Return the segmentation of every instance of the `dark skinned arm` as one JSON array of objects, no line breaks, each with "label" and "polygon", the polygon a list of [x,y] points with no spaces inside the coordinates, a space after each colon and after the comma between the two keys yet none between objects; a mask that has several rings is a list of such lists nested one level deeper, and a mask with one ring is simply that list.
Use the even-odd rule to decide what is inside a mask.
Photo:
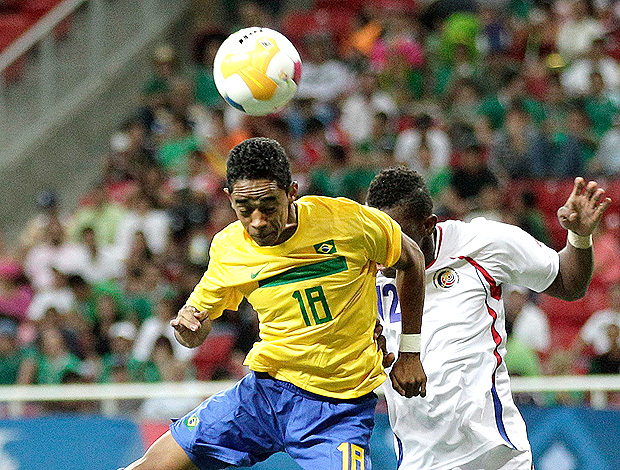
[{"label": "dark skinned arm", "polygon": [[[403,233],[401,243],[401,256],[393,267],[397,269],[396,283],[401,309],[402,334],[419,334],[421,330],[425,288],[425,262],[422,252],[416,243]],[[419,395],[423,397],[426,395],[426,377],[420,359],[420,353],[400,352],[397,360],[394,364],[390,373],[390,377],[394,389],[400,394],[408,398]]]},{"label": "dark skinned arm", "polygon": [[[564,205],[558,209],[558,218],[561,224],[565,229],[570,230],[581,236],[588,236],[592,234],[598,225],[604,212],[611,203],[611,199],[605,196],[605,192],[594,180],[586,184],[584,178],[576,177],[572,192]],[[586,248],[577,248],[567,242],[566,246],[559,252],[559,271],[554,281],[543,293],[565,300],[575,300],[584,296],[592,278],[594,259],[592,247]]]}]

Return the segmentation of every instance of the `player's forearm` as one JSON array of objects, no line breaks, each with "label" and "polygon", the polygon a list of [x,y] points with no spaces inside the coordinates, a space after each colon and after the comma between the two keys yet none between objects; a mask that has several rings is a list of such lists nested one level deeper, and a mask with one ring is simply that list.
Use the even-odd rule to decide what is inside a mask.
[{"label": "player's forearm", "polygon": [[403,334],[418,334],[421,330],[422,317],[424,301],[425,281],[425,268],[424,257],[420,249],[416,243],[406,237],[403,237],[402,250],[401,257],[395,266],[397,270],[396,283],[401,309],[401,322]]}]

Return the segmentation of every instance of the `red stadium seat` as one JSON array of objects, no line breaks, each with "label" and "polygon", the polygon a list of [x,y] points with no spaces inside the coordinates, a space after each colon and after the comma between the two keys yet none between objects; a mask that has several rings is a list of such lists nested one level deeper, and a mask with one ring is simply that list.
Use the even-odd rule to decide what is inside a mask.
[{"label": "red stadium seat", "polygon": [[575,325],[558,323],[558,324],[553,324],[550,331],[551,343],[550,351],[566,350],[571,348],[579,334],[580,327]]},{"label": "red stadium seat", "polygon": [[311,11],[297,12],[292,12],[284,16],[281,27],[282,33],[286,35],[295,45],[303,51],[303,39],[310,34],[328,34],[341,46],[346,37],[348,37],[352,27],[354,15],[354,11],[347,6],[332,6]]},{"label": "red stadium seat", "polygon": [[351,9],[358,10],[362,8],[366,2],[365,0],[316,0],[314,3],[314,8],[315,10],[323,8],[346,8]]},{"label": "red stadium seat", "polygon": [[315,0],[314,5],[315,9],[325,8],[342,7],[355,10],[359,10],[368,5],[378,8],[385,9],[387,8],[396,9],[403,11],[415,11],[418,7],[418,2],[414,0],[378,0],[374,1],[364,0]]},{"label": "red stadium seat", "polygon": [[572,323],[580,326],[596,311],[605,308],[607,304],[606,293],[600,289],[589,289],[585,296],[578,300],[569,302],[542,294],[541,299],[540,307],[547,315],[550,322],[556,321],[566,323]]},{"label": "red stadium seat", "polygon": [[[21,4],[20,10],[32,20],[37,21],[49,12],[61,2],[61,0],[24,0]],[[54,37],[57,39],[61,39],[65,38],[70,30],[72,22],[71,15],[59,23],[54,30]]]},{"label": "red stadium seat", "polygon": [[5,48],[27,30],[34,22],[26,15],[18,13],[11,13],[9,14],[0,14],[0,51]]},{"label": "red stadium seat", "polygon": [[199,380],[210,380],[215,372],[221,368],[227,368],[230,362],[232,350],[236,340],[236,336],[233,332],[223,331],[218,331],[214,329],[209,336],[209,339],[202,344],[193,359],[194,364],[196,368],[196,378]]},{"label": "red stadium seat", "polygon": [[534,182],[532,187],[536,195],[539,208],[544,212],[548,214],[556,214],[559,207],[562,206],[572,191],[573,181],[569,179],[564,179],[560,180],[538,180]]},{"label": "red stadium seat", "polygon": [[541,296],[540,308],[545,312],[549,320],[551,330],[552,344],[552,350],[559,349],[566,349],[571,346],[582,326],[593,313],[606,307],[606,297],[605,292],[600,289],[593,289],[591,288],[582,299],[570,302],[545,295]]},{"label": "red stadium seat", "polygon": [[46,13],[59,4],[61,0],[25,0],[21,2],[21,10],[30,14],[40,16]]},{"label": "red stadium seat", "polygon": [[[20,36],[33,24],[33,20],[26,15],[18,13],[0,14],[0,52],[5,49]],[[17,60],[3,72],[2,77],[5,83],[11,83],[17,80],[22,74],[25,63],[25,59],[22,57]]]}]

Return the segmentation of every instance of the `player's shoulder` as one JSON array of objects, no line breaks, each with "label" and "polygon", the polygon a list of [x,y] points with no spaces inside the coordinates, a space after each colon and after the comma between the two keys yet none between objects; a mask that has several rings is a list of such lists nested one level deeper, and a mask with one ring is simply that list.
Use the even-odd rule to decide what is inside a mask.
[{"label": "player's shoulder", "polygon": [[438,224],[445,232],[454,232],[474,235],[490,239],[496,238],[500,238],[508,232],[513,233],[523,232],[522,230],[517,226],[493,220],[487,219],[483,217],[477,217],[468,222],[457,220],[447,220]]},{"label": "player's shoulder", "polygon": [[441,237],[442,252],[465,251],[480,252],[480,250],[503,251],[502,247],[506,244],[519,244],[522,237],[527,235],[518,227],[504,223],[491,220],[480,217],[467,222],[459,220],[449,220],[438,223],[440,229]]},{"label": "player's shoulder", "polygon": [[470,226],[478,228],[480,227],[483,230],[490,227],[494,228],[509,227],[513,227],[512,225],[502,222],[490,219],[483,217],[475,217],[469,222]]},{"label": "player's shoulder", "polygon": [[333,211],[343,210],[361,207],[360,203],[344,197],[337,197],[337,198],[325,196],[308,195],[300,198],[297,202],[298,205],[304,206],[310,209]]},{"label": "player's shoulder", "polygon": [[238,243],[243,240],[244,229],[240,221],[236,221],[231,223],[215,234],[212,240],[211,245],[216,247],[220,245],[226,246],[230,246],[234,244]]},{"label": "player's shoulder", "polygon": [[323,196],[305,196],[297,200],[298,208],[307,213],[312,219],[334,219],[335,221],[357,217],[365,210],[371,209],[357,202],[347,198],[341,197],[336,198]]}]

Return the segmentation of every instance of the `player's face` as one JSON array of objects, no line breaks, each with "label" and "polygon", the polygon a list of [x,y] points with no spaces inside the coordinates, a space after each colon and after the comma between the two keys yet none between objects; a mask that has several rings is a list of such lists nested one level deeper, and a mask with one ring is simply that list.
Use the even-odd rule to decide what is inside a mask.
[{"label": "player's face", "polygon": [[424,253],[427,264],[432,260],[434,249],[433,235],[437,221],[437,217],[433,215],[424,218],[414,217],[406,206],[400,205],[387,209],[382,209],[393,219],[399,223],[403,232],[417,243]]},{"label": "player's face", "polygon": [[254,241],[260,246],[272,246],[283,242],[293,234],[296,228],[296,215],[294,209],[293,202],[297,193],[297,186],[294,182],[288,192],[280,188],[274,180],[260,179],[262,180],[239,180],[233,186],[231,191],[227,191],[232,207],[243,226]]},{"label": "player's face", "polygon": [[423,223],[413,218],[404,206],[396,206],[391,208],[382,210],[385,212],[400,225],[403,232],[417,243],[420,244],[421,239],[425,235]]}]

